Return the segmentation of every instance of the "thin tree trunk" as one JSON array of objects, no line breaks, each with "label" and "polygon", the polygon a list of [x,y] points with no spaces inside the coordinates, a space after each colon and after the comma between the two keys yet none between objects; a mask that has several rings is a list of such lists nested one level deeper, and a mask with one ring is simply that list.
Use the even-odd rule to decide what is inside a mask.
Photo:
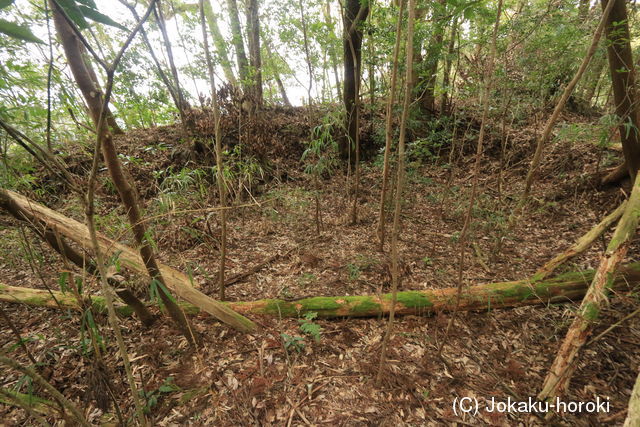
[{"label": "thin tree trunk", "polygon": [[19,371],[31,378],[36,383],[42,387],[53,396],[56,401],[72,414],[79,424],[84,427],[91,427],[84,416],[74,404],[63,396],[60,392],[41,376],[31,368],[23,365],[12,359],[0,354],[0,363]]},{"label": "thin tree trunk", "polygon": [[[97,118],[95,111],[99,111],[102,107],[103,93],[91,64],[84,54],[85,49],[68,23],[57,3],[53,0],[49,0],[55,27],[60,40],[68,60],[71,71],[80,89],[89,109],[91,115],[95,122]],[[115,134],[119,134],[123,133],[117,124],[112,113],[107,108],[107,122],[109,126]]]},{"label": "thin tree trunk", "polygon": [[449,110],[449,96],[452,91],[450,87],[451,82],[450,77],[452,65],[452,58],[455,51],[455,43],[457,35],[458,25],[458,17],[456,16],[453,21],[451,27],[451,32],[447,50],[447,57],[445,58],[445,62],[443,74],[443,81],[442,85],[443,89],[440,108],[440,114],[443,115]]},{"label": "thin tree trunk", "polygon": [[385,145],[382,182],[382,186],[379,207],[377,233],[379,242],[378,249],[382,252],[384,248],[385,232],[385,221],[386,211],[385,206],[387,195],[389,172],[389,164],[391,153],[391,147],[393,135],[393,109],[395,102],[400,45],[402,29],[402,20],[405,1],[401,0],[398,9],[398,19],[396,27],[396,38],[394,46],[388,103],[386,108],[385,131]]},{"label": "thin tree trunk", "polygon": [[271,69],[275,80],[279,90],[282,101],[286,106],[291,107],[291,104],[287,95],[285,87],[283,83],[278,69],[276,57],[272,43],[268,35],[264,35],[264,39],[267,56],[267,60],[271,62]]},{"label": "thin tree trunk", "polygon": [[549,138],[554,126],[573,90],[580,80],[593,56],[597,49],[598,43],[613,6],[613,3],[621,0],[610,0],[608,5],[605,4],[601,20],[593,36],[591,44],[579,68],[573,78],[567,85],[554,110],[551,116],[548,120],[542,133],[537,142],[536,149],[527,174],[524,191],[519,204],[521,209],[529,198],[535,175],[541,161],[543,148]]},{"label": "thin tree trunk", "polygon": [[549,261],[539,268],[533,277],[540,279],[547,277],[556,269],[566,261],[582,253],[589,248],[594,241],[600,236],[616,221],[621,217],[625,209],[627,203],[625,200],[622,204],[588,232],[582,236],[569,248]]},{"label": "thin tree trunk", "polygon": [[[458,290],[456,296],[456,307],[461,298],[463,283],[463,276],[469,228],[471,227],[473,210],[474,209],[477,192],[480,169],[484,146],[485,130],[487,125],[490,105],[490,98],[493,85],[493,77],[495,64],[497,36],[502,12],[503,0],[498,0],[496,19],[494,25],[488,65],[484,75],[483,102],[483,110],[480,127],[474,166],[472,187],[463,227],[460,233],[459,242],[460,249],[457,278],[458,284]],[[448,338],[450,330],[454,323],[457,311],[457,308],[449,319],[444,336],[438,349],[438,355],[440,356]]]},{"label": "thin tree trunk", "polygon": [[226,202],[226,187],[224,181],[223,152],[222,147],[222,139],[220,125],[220,113],[217,95],[215,88],[215,77],[212,60],[210,55],[206,31],[203,7],[203,0],[200,0],[201,14],[201,22],[204,41],[205,54],[209,76],[213,109],[215,132],[214,130],[217,174],[217,183],[220,200],[221,244],[220,247],[220,260],[218,276],[219,296],[220,300],[224,301],[225,297],[225,273],[226,255],[227,233]]},{"label": "thin tree trunk", "polygon": [[154,15],[160,29],[163,39],[171,72],[173,77],[173,84],[175,88],[177,98],[179,105],[179,112],[183,125],[187,125],[186,116],[186,112],[190,107],[185,99],[180,85],[178,72],[174,61],[171,44],[167,33],[161,5],[159,0],[154,8]]},{"label": "thin tree trunk", "polygon": [[367,42],[368,50],[368,71],[369,91],[370,103],[371,111],[373,112],[374,105],[375,101],[375,66],[374,55],[375,51],[374,46],[374,40],[373,33],[374,33],[371,22],[373,13],[373,0],[369,1],[369,7],[370,9],[368,17],[368,44]]},{"label": "thin tree trunk", "polygon": [[[405,170],[405,145],[407,120],[412,99],[412,92],[411,79],[413,64],[413,48],[415,16],[415,0],[408,0],[408,15],[406,49],[406,70],[403,106],[400,125],[400,131],[398,143],[398,155],[396,177],[396,185],[394,205],[394,214],[391,240],[391,257],[392,267],[391,271],[392,281],[391,304],[387,328],[382,342],[379,367],[376,379],[376,384],[380,385],[386,361],[386,352],[393,330],[400,277],[399,276],[399,262],[398,243],[400,231],[400,222]],[[401,36],[398,31],[397,38]]]},{"label": "thin tree trunk", "polygon": [[248,45],[250,57],[251,72],[253,101],[258,108],[262,106],[263,102],[262,64],[260,44],[260,31],[259,8],[258,0],[247,0],[247,25]]},{"label": "thin tree trunk", "polygon": [[[140,32],[156,67],[156,70],[160,78],[163,82],[173,100],[175,106],[180,114],[181,108],[176,89],[171,81],[164,71],[152,45],[144,28],[141,28]],[[119,0],[121,4],[125,5],[130,11],[136,20],[139,20],[139,16],[134,6],[123,0]]]},{"label": "thin tree trunk", "polygon": [[[333,70],[335,80],[337,96],[338,101],[342,102],[341,82],[338,71],[338,62],[337,55],[334,44],[331,40],[329,49],[329,55]],[[333,21],[331,15],[330,0],[326,0],[326,6],[324,10],[324,14],[325,22],[332,35],[331,39],[332,39],[336,36],[333,29]]]},{"label": "thin tree trunk", "polygon": [[[159,294],[169,313],[187,339],[190,340],[192,336],[192,331],[185,316],[171,296],[167,293],[165,283],[156,261],[145,224],[142,219],[135,191],[130,181],[126,176],[116,150],[111,134],[101,120],[103,107],[109,103],[99,104],[92,102],[89,106],[96,130],[98,140],[108,169],[112,180],[119,194],[130,222],[135,239],[140,248],[140,254],[151,278],[161,284]],[[83,63],[78,41],[64,36],[66,34],[75,34],[66,19],[62,16],[56,4],[54,11],[54,20],[65,42],[64,47],[71,69],[80,69]],[[92,92],[85,93],[90,87],[80,83],[83,79],[80,73],[80,79],[78,83],[85,98],[92,98]],[[160,10],[156,3],[153,10]],[[101,96],[99,101],[104,102]]]},{"label": "thin tree trunk", "polygon": [[232,43],[235,49],[239,73],[242,88],[246,91],[246,85],[249,80],[248,69],[249,63],[245,51],[243,37],[240,22],[237,1],[235,0],[227,0],[227,6],[230,20],[230,24],[232,35]]},{"label": "thin tree trunk", "polygon": [[592,71],[590,74],[591,78],[587,80],[586,88],[584,95],[584,99],[589,106],[591,106],[599,82],[602,74],[605,69],[606,63],[607,62],[605,54],[602,55],[598,54],[593,61],[592,66]]},{"label": "thin tree trunk", "polygon": [[302,0],[298,1],[301,20],[305,55],[309,76],[309,83],[307,87],[308,99],[308,104],[312,106],[312,98],[311,94],[314,78],[313,67],[310,53],[306,20]]},{"label": "thin tree trunk", "polygon": [[204,11],[206,18],[213,40],[214,45],[219,58],[220,58],[220,64],[223,69],[227,81],[233,86],[237,86],[237,80],[233,70],[232,64],[229,58],[227,50],[227,43],[222,34],[218,25],[216,14],[213,11],[210,0],[205,0],[204,5]]}]

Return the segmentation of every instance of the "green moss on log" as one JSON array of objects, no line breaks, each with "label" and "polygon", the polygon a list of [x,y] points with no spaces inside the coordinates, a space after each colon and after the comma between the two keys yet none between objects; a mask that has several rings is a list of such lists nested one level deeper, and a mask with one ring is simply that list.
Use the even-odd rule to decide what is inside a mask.
[{"label": "green moss on log", "polygon": [[[526,279],[519,281],[495,283],[473,286],[465,289],[462,294],[459,309],[469,311],[511,307],[526,304],[542,304],[575,301],[583,297],[594,274],[594,271],[566,273],[551,279],[534,281]],[[318,297],[307,298],[293,301],[270,299],[246,302],[230,302],[224,303],[233,310],[243,314],[262,314],[277,317],[300,317],[309,312],[316,312],[320,318],[375,316],[388,313],[391,303],[391,293],[382,295]],[[398,292],[397,297],[397,314],[428,314],[438,311],[449,311],[454,309],[456,300],[457,288]],[[0,300],[56,308],[55,302],[46,290],[13,287],[0,284]],[[629,289],[629,285],[640,282],[640,262],[624,267],[613,279],[613,286],[617,289]],[[72,295],[54,291],[63,308],[78,309],[78,305]],[[100,311],[105,311],[104,298],[92,296],[93,306]],[[180,303],[185,313],[194,314],[201,312],[198,308],[187,303]],[[132,310],[126,306],[118,306],[117,311],[124,316],[131,316]]]},{"label": "green moss on log", "polygon": [[[433,303],[429,297],[422,292],[416,291],[406,291],[397,293],[397,302],[401,304],[406,308],[413,309],[427,309],[433,306]],[[392,299],[392,294],[388,294],[383,297],[389,301],[393,300]]]}]

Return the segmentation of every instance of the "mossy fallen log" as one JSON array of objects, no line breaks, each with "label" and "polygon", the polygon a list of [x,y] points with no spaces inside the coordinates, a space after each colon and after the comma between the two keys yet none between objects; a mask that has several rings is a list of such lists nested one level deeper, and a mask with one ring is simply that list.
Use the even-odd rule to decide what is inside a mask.
[{"label": "mossy fallen log", "polygon": [[[594,275],[594,270],[580,272],[572,272],[541,280],[526,280],[492,283],[473,286],[466,289],[461,298],[459,310],[472,311],[483,311],[527,305],[576,302],[583,297]],[[246,302],[227,302],[228,307],[239,313],[246,314],[260,314],[281,317],[298,317],[310,312],[316,312],[320,318],[353,317],[369,317],[388,314],[391,304],[391,293],[379,295],[314,297],[291,301],[268,299]],[[432,290],[398,292],[396,310],[397,314],[427,315],[443,311],[451,311],[455,306],[456,287]],[[0,283],[0,301],[20,303],[35,306],[78,310],[79,306],[73,295],[53,292],[55,298],[45,290],[9,286]],[[618,290],[629,290],[640,281],[640,263],[634,263],[621,268],[616,274],[613,287]],[[96,311],[104,311],[104,299],[99,296],[92,296],[92,301]],[[121,316],[131,316],[132,310],[126,306],[118,306],[116,309]],[[181,304],[187,313],[195,314],[199,312],[198,308],[189,304]]]}]

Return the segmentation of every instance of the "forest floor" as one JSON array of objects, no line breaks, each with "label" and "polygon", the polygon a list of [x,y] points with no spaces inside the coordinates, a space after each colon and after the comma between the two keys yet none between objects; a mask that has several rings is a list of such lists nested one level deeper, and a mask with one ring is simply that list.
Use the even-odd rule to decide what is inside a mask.
[{"label": "forest floor", "polygon": [[[166,318],[147,330],[134,319],[121,320],[137,378],[142,380],[155,426],[189,422],[198,425],[508,425],[527,424],[527,415],[481,412],[476,416],[456,417],[451,406],[455,397],[524,401],[537,395],[578,304],[558,304],[459,314],[443,352],[447,365],[435,356],[450,315],[441,313],[433,317],[404,316],[397,319],[382,387],[373,386],[386,320],[377,318],[310,320],[322,328],[318,340],[300,331],[303,320],[252,316],[263,328],[251,336],[237,332],[202,314],[192,320],[204,337],[204,345],[194,353]],[[270,181],[255,184],[253,196],[242,199],[249,206],[230,214],[227,276],[238,274],[278,254],[268,265],[227,289],[228,300],[371,294],[389,291],[388,247],[378,253],[375,233],[380,185],[380,162],[364,163],[357,225],[347,224],[346,177],[339,173],[322,181],[321,197],[323,232],[315,234],[313,185],[296,163]],[[523,184],[528,161],[514,154],[504,174],[504,188],[499,192],[497,151],[489,146],[485,160],[464,276],[465,285],[525,278],[595,225],[625,197],[619,187],[599,188],[594,177],[601,151],[591,142],[557,141],[549,148],[530,208],[514,230],[506,231],[506,221]],[[216,297],[215,279],[218,263],[218,215],[197,211],[181,213],[180,209],[205,209],[217,204],[208,184],[196,177],[158,184],[157,176],[171,164],[179,129],[170,127],[135,131],[117,140],[145,202],[148,216],[163,215],[155,221],[154,232],[162,261],[190,275],[204,292]],[[467,156],[451,169],[436,161],[411,163],[403,212],[400,250],[403,267],[402,290],[456,287],[459,250],[458,240],[470,194],[472,156]],[[583,350],[565,401],[610,400],[609,413],[567,415],[556,420],[567,425],[622,423],[640,363],[640,319],[634,317]],[[93,423],[100,421],[90,363],[81,353],[79,315],[12,304],[1,306],[21,331],[47,379],[69,398],[79,403]],[[30,231],[5,214],[0,214],[0,278],[8,285],[42,288],[44,283],[56,288],[64,264]],[[98,208],[100,232],[131,245],[123,214],[113,191],[103,185]],[[635,310],[638,299],[631,295],[617,295],[601,317],[596,334]],[[113,336],[105,331],[106,359],[116,396],[128,396]],[[608,235],[562,269],[582,270],[596,267]],[[81,221],[83,213],[74,199],[61,194],[44,198],[49,206]],[[26,360],[5,322],[0,325],[0,345],[20,360]],[[522,129],[512,136],[513,151],[530,152],[536,129]],[[0,418],[8,425],[23,425],[27,419],[24,411],[0,404]],[[11,388],[21,381],[19,373],[3,372],[2,385]],[[639,259],[640,243],[637,238],[627,259]],[[143,290],[146,284],[131,275],[126,280]],[[132,408],[130,397],[120,397],[119,406]]]}]

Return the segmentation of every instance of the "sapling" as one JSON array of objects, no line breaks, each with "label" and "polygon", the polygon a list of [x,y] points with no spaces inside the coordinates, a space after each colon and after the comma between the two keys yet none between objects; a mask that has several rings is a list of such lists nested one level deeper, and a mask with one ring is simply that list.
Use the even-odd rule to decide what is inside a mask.
[{"label": "sapling", "polygon": [[315,189],[314,195],[315,203],[315,216],[316,232],[319,236],[321,229],[322,221],[320,209],[320,177],[324,174],[331,173],[337,165],[337,143],[332,136],[334,117],[330,115],[325,117],[323,124],[315,127],[312,132],[312,138],[307,144],[307,148],[300,159],[306,163],[305,173],[312,176]]}]

